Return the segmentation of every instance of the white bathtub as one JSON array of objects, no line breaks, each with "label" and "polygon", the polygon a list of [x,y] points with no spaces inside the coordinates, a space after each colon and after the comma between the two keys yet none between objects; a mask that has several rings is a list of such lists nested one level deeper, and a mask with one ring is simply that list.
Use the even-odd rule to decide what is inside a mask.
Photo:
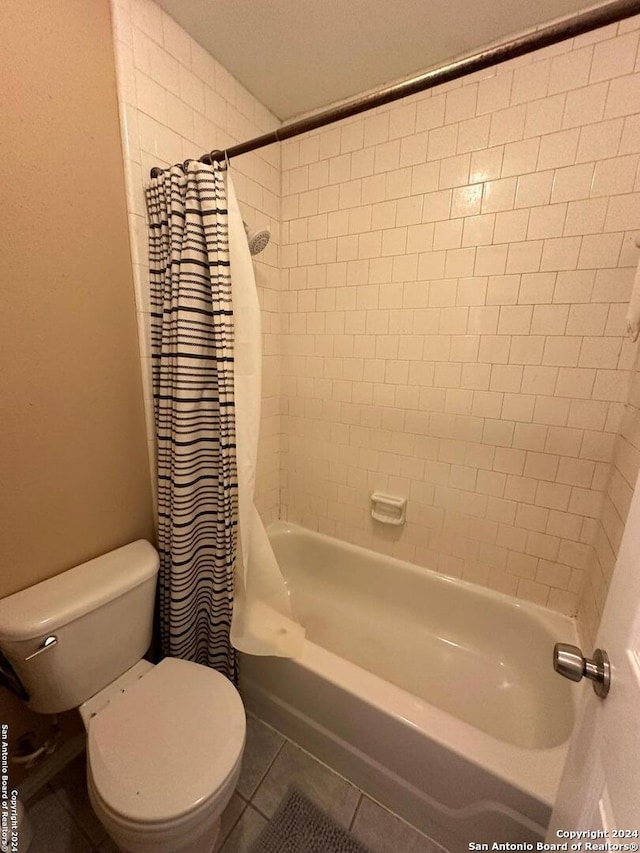
[{"label": "white bathtub", "polygon": [[577,642],[571,619],[510,597],[281,522],[270,527],[270,537],[290,589],[295,615],[306,628],[307,638],[301,658],[295,660],[241,656],[241,689],[246,706],[450,850],[468,850],[471,841],[536,842],[544,833],[557,787],[574,718],[578,688],[552,671],[552,651],[555,641]]}]

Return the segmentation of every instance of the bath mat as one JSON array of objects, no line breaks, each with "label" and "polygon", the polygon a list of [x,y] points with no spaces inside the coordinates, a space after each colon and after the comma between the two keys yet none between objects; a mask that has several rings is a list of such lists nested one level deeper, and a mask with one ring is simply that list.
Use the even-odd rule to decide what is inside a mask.
[{"label": "bath mat", "polygon": [[251,849],[251,853],[369,853],[371,852],[307,798],[303,793],[293,786]]}]

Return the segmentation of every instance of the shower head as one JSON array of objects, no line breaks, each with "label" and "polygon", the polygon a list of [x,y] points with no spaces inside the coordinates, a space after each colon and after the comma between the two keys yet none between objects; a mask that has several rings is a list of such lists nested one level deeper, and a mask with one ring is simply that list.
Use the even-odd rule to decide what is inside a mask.
[{"label": "shower head", "polygon": [[262,229],[254,231],[250,230],[246,223],[243,223],[246,231],[248,243],[251,255],[254,256],[260,253],[265,249],[271,238],[271,233],[269,229]]}]

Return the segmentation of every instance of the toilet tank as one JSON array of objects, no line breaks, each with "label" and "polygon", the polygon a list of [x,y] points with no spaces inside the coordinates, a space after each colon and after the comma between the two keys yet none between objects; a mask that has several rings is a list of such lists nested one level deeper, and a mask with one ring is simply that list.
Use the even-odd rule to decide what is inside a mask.
[{"label": "toilet tank", "polygon": [[156,582],[159,566],[158,553],[148,541],[138,540],[0,600],[0,650],[11,666],[28,695],[26,702],[35,712],[58,713],[78,706],[126,671],[143,657],[151,641]]}]

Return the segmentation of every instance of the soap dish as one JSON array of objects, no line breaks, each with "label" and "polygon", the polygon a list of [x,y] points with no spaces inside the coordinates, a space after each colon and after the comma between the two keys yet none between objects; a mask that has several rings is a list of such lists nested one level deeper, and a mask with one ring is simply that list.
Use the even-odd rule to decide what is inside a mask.
[{"label": "soap dish", "polygon": [[371,510],[371,515],[373,519],[384,524],[401,525],[405,522],[406,504],[408,499],[376,492],[373,492],[371,496],[372,505]]}]

